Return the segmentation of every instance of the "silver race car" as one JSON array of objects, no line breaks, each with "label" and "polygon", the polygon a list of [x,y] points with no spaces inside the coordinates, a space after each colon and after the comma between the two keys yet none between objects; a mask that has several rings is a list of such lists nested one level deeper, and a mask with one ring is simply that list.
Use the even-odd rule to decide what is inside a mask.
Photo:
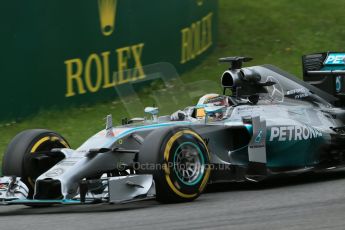
[{"label": "silver race car", "polygon": [[242,57],[221,58],[220,61],[230,63],[230,68],[221,75],[221,84],[224,91],[220,94],[208,94],[201,97],[197,104],[178,111],[169,116],[158,116],[159,108],[149,107],[144,109],[150,119],[138,118],[132,119],[120,126],[113,126],[112,117],[108,115],[105,129],[95,134],[75,150],[70,148],[68,142],[60,135],[52,131],[39,129],[26,130],[14,137],[4,154],[2,172],[4,176],[0,180],[0,199],[3,204],[24,204],[32,206],[41,206],[53,204],[120,203],[154,198],[161,202],[169,203],[191,201],[197,198],[209,183],[225,182],[260,181],[272,176],[289,173],[302,173],[308,171],[322,171],[345,166],[345,120],[343,80],[345,73],[344,53],[326,53],[304,55],[303,60],[304,82],[276,67],[269,65],[242,67],[243,62],[250,61],[250,58]]}]

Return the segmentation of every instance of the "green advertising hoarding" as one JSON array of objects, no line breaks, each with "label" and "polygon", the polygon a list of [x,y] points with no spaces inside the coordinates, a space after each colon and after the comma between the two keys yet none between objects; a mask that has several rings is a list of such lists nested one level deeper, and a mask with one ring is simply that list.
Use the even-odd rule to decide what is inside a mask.
[{"label": "green advertising hoarding", "polygon": [[[41,108],[58,107],[94,102],[114,98],[115,94],[114,87],[133,82],[145,78],[144,65],[160,62],[168,62],[173,64],[180,73],[196,66],[215,44],[217,28],[217,0],[75,0],[71,1],[63,0],[54,0],[46,1],[42,0],[24,1],[14,0],[1,3],[3,6],[2,35],[0,39],[2,49],[0,74],[2,81],[0,94],[1,98],[0,102],[1,108],[0,119],[13,119],[30,114]],[[136,69],[129,74],[120,74],[129,69]],[[114,77],[115,72],[119,73]]]}]

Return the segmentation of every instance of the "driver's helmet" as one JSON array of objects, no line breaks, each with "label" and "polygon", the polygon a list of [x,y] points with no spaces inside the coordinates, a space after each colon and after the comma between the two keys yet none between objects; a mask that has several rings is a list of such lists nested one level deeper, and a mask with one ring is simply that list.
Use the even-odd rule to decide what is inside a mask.
[{"label": "driver's helmet", "polygon": [[204,107],[211,106],[229,106],[229,104],[228,97],[223,95],[216,94],[212,93],[214,94],[207,94],[201,97],[198,102],[196,106],[196,117],[200,119],[205,117],[205,112]]}]

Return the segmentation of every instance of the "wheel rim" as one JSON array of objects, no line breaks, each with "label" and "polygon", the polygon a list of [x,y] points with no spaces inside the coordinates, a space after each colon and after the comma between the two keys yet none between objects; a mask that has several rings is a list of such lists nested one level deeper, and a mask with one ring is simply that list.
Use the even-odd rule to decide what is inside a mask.
[{"label": "wheel rim", "polygon": [[174,171],[178,179],[183,183],[187,185],[194,185],[200,182],[203,177],[205,169],[205,162],[204,157],[201,150],[195,143],[189,142],[185,142],[180,144],[176,150],[174,155],[174,159],[173,163]]}]

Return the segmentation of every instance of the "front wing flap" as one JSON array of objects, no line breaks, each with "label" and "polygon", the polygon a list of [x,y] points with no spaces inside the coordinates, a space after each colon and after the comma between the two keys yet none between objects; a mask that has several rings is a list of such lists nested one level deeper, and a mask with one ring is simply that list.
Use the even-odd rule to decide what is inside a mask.
[{"label": "front wing flap", "polygon": [[[0,178],[0,204],[7,205],[24,205],[39,206],[60,204],[65,205],[80,204],[103,203],[125,203],[155,198],[156,193],[155,188],[155,183],[152,175],[127,175],[129,176],[113,177],[109,177],[101,180],[106,181],[106,185],[102,194],[95,194],[90,190],[86,189],[83,194],[85,195],[78,194],[75,198],[71,199],[27,199],[29,189],[19,178],[13,177],[4,177]],[[88,181],[83,180],[84,184]]]}]

